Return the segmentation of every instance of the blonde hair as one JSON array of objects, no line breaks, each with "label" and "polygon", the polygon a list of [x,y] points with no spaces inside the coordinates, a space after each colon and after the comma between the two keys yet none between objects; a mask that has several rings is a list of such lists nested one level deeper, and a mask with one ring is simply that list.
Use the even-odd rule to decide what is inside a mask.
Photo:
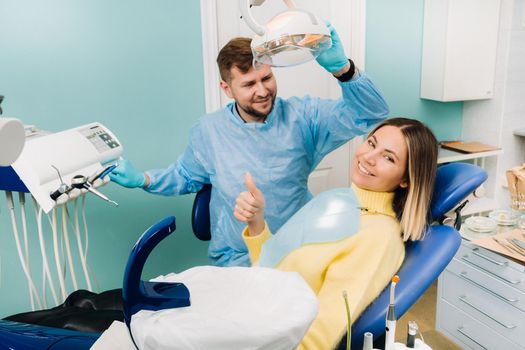
[{"label": "blonde hair", "polygon": [[388,125],[396,127],[400,129],[406,141],[408,150],[408,159],[405,177],[408,183],[408,188],[396,188],[393,206],[402,229],[404,241],[411,240],[413,241],[422,239],[425,231],[430,222],[430,207],[436,174],[437,168],[437,162],[438,144],[436,139],[431,130],[425,125],[417,120],[405,118],[393,118],[385,121],[378,125],[370,134],[374,134],[377,130],[384,126]]}]

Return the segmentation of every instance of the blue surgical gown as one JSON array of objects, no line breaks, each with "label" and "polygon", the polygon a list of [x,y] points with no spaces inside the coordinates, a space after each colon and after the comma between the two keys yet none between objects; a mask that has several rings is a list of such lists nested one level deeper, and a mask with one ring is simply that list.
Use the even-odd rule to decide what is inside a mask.
[{"label": "blue surgical gown", "polygon": [[339,82],[342,89],[342,98],[335,100],[323,99],[306,96],[302,98],[294,97],[287,99],[276,98],[274,107],[264,123],[244,123],[237,113],[234,103],[203,117],[191,128],[189,144],[177,161],[165,169],[149,170],[150,184],[146,190],[151,193],[166,195],[180,195],[199,191],[204,184],[212,184],[210,208],[211,238],[208,252],[212,263],[220,266],[249,265],[249,256],[241,235],[245,224],[236,220],[233,215],[235,201],[240,192],[246,191],[244,174],[250,171],[256,184],[266,197],[265,215],[270,231],[275,232],[296,212],[312,198],[307,188],[308,177],[325,155],[342,145],[355,136],[366,133],[373,125],[387,117],[388,107],[381,94],[367,76],[362,73],[359,78],[346,82]]}]

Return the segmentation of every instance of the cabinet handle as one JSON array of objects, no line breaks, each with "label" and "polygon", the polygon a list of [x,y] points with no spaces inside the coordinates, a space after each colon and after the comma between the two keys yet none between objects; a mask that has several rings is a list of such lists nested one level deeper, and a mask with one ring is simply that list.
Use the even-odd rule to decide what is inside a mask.
[{"label": "cabinet handle", "polygon": [[470,302],[468,301],[466,296],[463,295],[459,297],[459,300],[473,308],[481,313],[494,321],[499,324],[508,329],[513,329],[517,327],[515,324],[507,325],[501,322],[490,315],[484,311],[480,309]]},{"label": "cabinet handle", "polygon": [[487,348],[481,344],[477,341],[475,340],[465,332],[463,330],[464,327],[462,326],[458,327],[457,326],[457,331],[461,334],[466,337],[473,342],[482,348],[486,350],[488,350],[488,348]]},{"label": "cabinet handle", "polygon": [[468,273],[465,271],[460,272],[460,277],[474,284],[478,287],[501,299],[507,302],[514,303],[519,301],[519,298],[516,298],[510,299],[495,292],[489,289],[483,285],[479,283],[468,277],[467,276]]},{"label": "cabinet handle", "polygon": [[[504,261],[502,262],[480,253],[477,248],[474,248],[472,251],[473,254],[482,258],[490,262],[500,266],[504,266],[508,265],[508,262]],[[465,256],[468,257],[468,255]]]},{"label": "cabinet handle", "polygon": [[469,256],[467,255],[463,255],[461,259],[476,267],[479,269],[484,271],[491,275],[508,283],[513,285],[518,284],[522,281],[518,280],[510,280],[499,275],[479,265],[468,259]]}]

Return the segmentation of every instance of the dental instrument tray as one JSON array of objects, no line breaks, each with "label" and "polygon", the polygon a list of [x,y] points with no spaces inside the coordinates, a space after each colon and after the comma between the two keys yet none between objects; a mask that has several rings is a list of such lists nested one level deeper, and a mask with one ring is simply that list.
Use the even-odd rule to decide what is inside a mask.
[{"label": "dental instrument tray", "polygon": [[489,237],[485,237],[472,241],[473,244],[509,257],[517,261],[522,264],[525,264],[525,230],[515,229],[510,231],[506,231]]}]

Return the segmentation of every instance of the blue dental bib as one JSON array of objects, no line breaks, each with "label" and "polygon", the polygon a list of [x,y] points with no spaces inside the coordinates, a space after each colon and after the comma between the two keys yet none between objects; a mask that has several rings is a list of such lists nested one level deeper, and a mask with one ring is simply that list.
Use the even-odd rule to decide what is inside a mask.
[{"label": "blue dental bib", "polygon": [[350,188],[339,188],[324,192],[316,196],[288,220],[275,235],[265,242],[261,251],[259,265],[265,267],[275,267],[286,256],[294,250],[308,244],[321,243],[337,241],[350,237],[358,232],[360,216],[360,206],[354,191]]}]

